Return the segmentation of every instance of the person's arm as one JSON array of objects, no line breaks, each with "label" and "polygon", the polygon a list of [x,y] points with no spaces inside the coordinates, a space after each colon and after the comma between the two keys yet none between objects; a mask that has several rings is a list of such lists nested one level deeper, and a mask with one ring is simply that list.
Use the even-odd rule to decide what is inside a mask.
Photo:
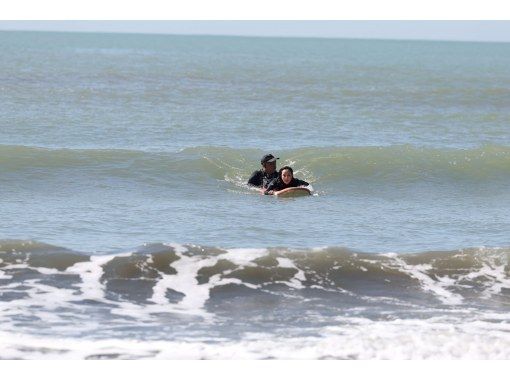
[{"label": "person's arm", "polygon": [[274,189],[275,189],[277,183],[277,179],[276,179],[272,181],[268,184],[268,185],[266,189],[263,189],[264,194],[267,195],[272,195],[274,193]]}]

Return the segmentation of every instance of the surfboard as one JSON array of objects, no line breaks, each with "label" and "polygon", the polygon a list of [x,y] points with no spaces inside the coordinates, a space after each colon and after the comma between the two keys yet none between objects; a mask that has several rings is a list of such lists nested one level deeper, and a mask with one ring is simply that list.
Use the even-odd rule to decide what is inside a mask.
[{"label": "surfboard", "polygon": [[307,188],[303,187],[291,187],[279,191],[274,194],[275,196],[280,197],[294,197],[307,196],[311,195],[311,191]]}]

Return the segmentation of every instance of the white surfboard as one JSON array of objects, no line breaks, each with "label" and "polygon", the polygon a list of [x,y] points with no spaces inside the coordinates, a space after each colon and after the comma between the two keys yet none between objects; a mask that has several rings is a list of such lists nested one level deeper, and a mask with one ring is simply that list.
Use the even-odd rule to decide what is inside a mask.
[{"label": "white surfboard", "polygon": [[307,196],[311,195],[311,191],[307,188],[303,187],[291,187],[278,191],[273,194],[278,197],[294,197]]}]

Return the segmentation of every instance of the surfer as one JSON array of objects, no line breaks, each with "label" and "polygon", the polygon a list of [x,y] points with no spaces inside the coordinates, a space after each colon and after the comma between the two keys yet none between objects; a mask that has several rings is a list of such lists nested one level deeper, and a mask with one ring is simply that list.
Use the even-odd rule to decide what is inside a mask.
[{"label": "surfer", "polygon": [[261,191],[265,191],[267,187],[270,183],[278,178],[278,173],[276,170],[276,162],[279,158],[276,157],[271,154],[265,154],[261,159],[262,170],[254,171],[248,181],[248,185],[261,188]]},{"label": "surfer", "polygon": [[278,177],[269,184],[265,190],[263,194],[271,195],[278,191],[288,188],[293,187],[304,187],[309,185],[309,183],[305,181],[298,179],[293,176],[293,169],[289,166],[284,166],[279,170]]}]

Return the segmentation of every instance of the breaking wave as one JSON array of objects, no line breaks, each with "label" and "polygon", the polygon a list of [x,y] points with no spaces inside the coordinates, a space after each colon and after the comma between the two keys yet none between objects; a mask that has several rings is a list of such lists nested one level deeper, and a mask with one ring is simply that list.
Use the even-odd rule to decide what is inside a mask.
[{"label": "breaking wave", "polygon": [[[226,249],[215,247],[155,243],[144,245],[130,252],[103,255],[82,253],[42,243],[27,241],[4,240],[0,242],[0,283],[9,284],[11,291],[15,282],[23,288],[25,280],[47,281],[51,278],[55,285],[72,283],[83,299],[129,300],[130,302],[161,305],[172,304],[178,309],[199,312],[211,298],[237,296],[250,291],[255,293],[279,289],[285,292],[298,292],[307,290],[348,295],[410,299],[422,298],[443,305],[454,305],[482,300],[490,300],[508,305],[510,301],[510,248],[474,248],[449,251],[435,251],[409,254],[356,252],[346,248],[334,247],[301,250],[284,248],[250,249]],[[0,298],[12,297],[14,293],[3,291]],[[24,291],[19,291],[18,296],[24,296]]]}]

